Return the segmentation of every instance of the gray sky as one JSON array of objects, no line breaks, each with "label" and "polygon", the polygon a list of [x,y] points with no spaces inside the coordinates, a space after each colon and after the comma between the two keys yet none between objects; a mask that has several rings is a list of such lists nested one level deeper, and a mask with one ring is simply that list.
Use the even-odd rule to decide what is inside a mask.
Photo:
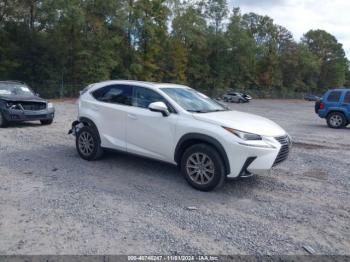
[{"label": "gray sky", "polygon": [[240,6],[242,13],[253,12],[263,15],[267,15],[274,19],[274,22],[285,27],[293,33],[295,39],[299,41],[303,34],[312,29],[322,29],[334,35],[343,46],[348,58],[350,58],[350,0],[228,0],[230,7],[235,6]]}]

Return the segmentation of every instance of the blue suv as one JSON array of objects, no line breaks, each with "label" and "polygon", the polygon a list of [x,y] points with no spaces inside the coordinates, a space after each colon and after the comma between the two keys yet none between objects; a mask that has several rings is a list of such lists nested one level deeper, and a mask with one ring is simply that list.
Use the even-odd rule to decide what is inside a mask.
[{"label": "blue suv", "polygon": [[346,127],[350,122],[350,89],[334,89],[327,91],[320,101],[317,101],[315,105],[315,110],[319,117],[327,119],[327,123],[329,127],[333,128],[337,128],[337,129]]}]

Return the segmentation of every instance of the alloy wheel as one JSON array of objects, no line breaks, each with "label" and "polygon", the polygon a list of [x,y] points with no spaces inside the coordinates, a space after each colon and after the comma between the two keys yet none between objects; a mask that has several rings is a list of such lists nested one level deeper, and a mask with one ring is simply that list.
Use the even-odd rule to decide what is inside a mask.
[{"label": "alloy wheel", "polygon": [[195,153],[189,156],[186,163],[186,170],[191,180],[196,183],[202,185],[210,183],[214,177],[215,173],[215,167],[213,162],[209,156],[207,154],[203,153]]},{"label": "alloy wheel", "polygon": [[92,154],[94,150],[95,146],[94,139],[90,133],[86,132],[82,132],[79,137],[78,142],[79,149],[82,154],[86,156],[88,156]]}]

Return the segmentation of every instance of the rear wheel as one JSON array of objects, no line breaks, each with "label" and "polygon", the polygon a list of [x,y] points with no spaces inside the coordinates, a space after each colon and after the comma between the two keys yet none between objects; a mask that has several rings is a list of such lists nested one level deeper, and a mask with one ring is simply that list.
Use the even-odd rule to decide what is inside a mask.
[{"label": "rear wheel", "polygon": [[8,123],[7,121],[1,112],[0,113],[0,127],[6,127]]},{"label": "rear wheel", "polygon": [[327,117],[327,123],[329,127],[337,129],[343,128],[347,125],[347,121],[343,113],[339,112],[331,112]]},{"label": "rear wheel", "polygon": [[181,169],[182,173],[189,184],[193,187],[199,190],[204,191],[210,191],[217,187],[221,186],[225,179],[225,174],[224,165],[220,155],[212,146],[205,144],[197,144],[188,148],[185,152],[182,157],[181,164]]},{"label": "rear wheel", "polygon": [[98,132],[94,128],[86,126],[84,126],[84,127],[80,129],[76,136],[76,148],[80,156],[84,159],[90,161],[96,160],[101,157],[103,153],[103,148],[102,150],[101,145],[100,138]]}]

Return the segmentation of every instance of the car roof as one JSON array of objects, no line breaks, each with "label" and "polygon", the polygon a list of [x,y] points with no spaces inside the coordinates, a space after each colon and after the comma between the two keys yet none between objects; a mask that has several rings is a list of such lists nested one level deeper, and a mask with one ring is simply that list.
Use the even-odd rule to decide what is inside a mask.
[{"label": "car roof", "polygon": [[13,80],[6,80],[4,81],[0,81],[0,83],[11,84],[20,84],[25,85],[27,84],[21,81]]},{"label": "car roof", "polygon": [[156,89],[163,88],[188,88],[187,86],[178,84],[168,83],[164,83],[148,82],[144,81],[128,80],[107,80],[109,81],[105,81],[93,84],[91,85],[95,88],[97,88],[108,85],[122,84],[127,85],[127,84],[132,85],[134,85],[148,87]]},{"label": "car roof", "polygon": [[349,91],[350,89],[350,88],[344,88],[346,87],[342,88],[338,88],[327,90],[330,91]]}]

